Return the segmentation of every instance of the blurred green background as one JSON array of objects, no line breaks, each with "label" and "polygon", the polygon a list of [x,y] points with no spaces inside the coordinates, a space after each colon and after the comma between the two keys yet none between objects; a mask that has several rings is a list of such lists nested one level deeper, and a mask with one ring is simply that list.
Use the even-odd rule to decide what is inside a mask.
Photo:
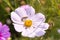
[{"label": "blurred green background", "polygon": [[[4,23],[5,24],[9,25],[10,30],[11,34],[11,40],[60,40],[60,35],[57,31],[59,28],[60,30],[60,0],[0,0],[0,21]],[[36,12],[40,12],[44,14],[46,17],[46,23],[47,21],[50,25],[49,29],[45,31],[47,31],[47,32],[44,36],[40,37],[36,38],[38,37],[34,38],[29,38],[23,37],[22,38],[21,33],[16,32],[12,24],[12,22],[10,18],[10,13],[13,11],[15,11],[13,10],[22,5],[22,1],[26,1],[24,2],[34,7],[36,11]]]}]

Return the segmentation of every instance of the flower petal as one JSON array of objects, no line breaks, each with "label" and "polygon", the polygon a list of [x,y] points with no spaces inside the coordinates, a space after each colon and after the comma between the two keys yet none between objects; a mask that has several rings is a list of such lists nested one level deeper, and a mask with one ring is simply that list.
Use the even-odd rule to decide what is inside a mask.
[{"label": "flower petal", "polygon": [[22,36],[29,37],[34,37],[35,35],[36,34],[31,34],[36,30],[32,27],[28,28],[23,30],[25,31],[22,32]]},{"label": "flower petal", "polygon": [[32,16],[35,15],[35,10],[32,6],[28,5],[24,5],[20,7],[24,8],[29,18],[30,17]]},{"label": "flower petal", "polygon": [[7,40],[3,37],[0,37],[0,40]]},{"label": "flower petal", "polygon": [[38,36],[43,36],[46,32],[43,30],[40,29],[42,28],[36,28],[35,32],[34,30],[35,36],[40,37]]},{"label": "flower petal", "polygon": [[7,26],[5,23],[2,27],[0,32],[3,33],[5,33],[9,31],[10,30],[8,26]]},{"label": "flower petal", "polygon": [[11,37],[9,36],[11,35],[10,32],[4,32],[6,33],[2,33],[2,36],[5,38]]},{"label": "flower petal", "polygon": [[42,23],[40,22],[33,22],[32,25],[32,27],[36,28]]},{"label": "flower petal", "polygon": [[31,38],[32,38],[36,37],[36,33],[32,32],[32,33],[27,36]]},{"label": "flower petal", "polygon": [[2,24],[0,21],[0,26],[1,28]]},{"label": "flower petal", "polygon": [[36,33],[37,38],[38,37],[43,36],[46,32],[42,30],[41,30],[37,32]]},{"label": "flower petal", "polygon": [[0,21],[0,32],[2,29],[2,23]]},{"label": "flower petal", "polygon": [[23,25],[15,24],[16,23],[13,24],[16,31],[18,32],[22,32],[24,29]]},{"label": "flower petal", "polygon": [[35,14],[35,10],[31,5],[31,16],[34,16]]},{"label": "flower petal", "polygon": [[23,8],[19,7],[14,11],[22,18],[23,17],[28,17],[28,15],[27,15],[25,10]]},{"label": "flower petal", "polygon": [[40,28],[43,30],[47,30],[49,28],[49,24],[47,23],[42,23],[39,25],[39,29]]},{"label": "flower petal", "polygon": [[35,28],[31,26],[31,27],[26,29],[26,31],[30,34],[36,30],[36,28]]},{"label": "flower petal", "polygon": [[22,33],[22,36],[27,37],[28,37],[28,33],[25,29]]},{"label": "flower petal", "polygon": [[31,19],[36,22],[45,22],[45,16],[41,13],[37,13],[36,15],[30,18]]},{"label": "flower petal", "polygon": [[10,37],[10,33],[9,30],[10,30],[6,24],[5,23],[2,27],[1,33],[3,37],[7,38]]},{"label": "flower petal", "polygon": [[17,13],[13,12],[11,12],[11,19],[13,22],[18,24],[22,24],[21,18]]}]

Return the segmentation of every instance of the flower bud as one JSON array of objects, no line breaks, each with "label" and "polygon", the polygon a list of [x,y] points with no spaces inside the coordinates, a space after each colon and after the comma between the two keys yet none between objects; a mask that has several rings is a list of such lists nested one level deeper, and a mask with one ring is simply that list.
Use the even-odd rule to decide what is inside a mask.
[{"label": "flower bud", "polygon": [[2,0],[0,0],[0,3],[2,3]]},{"label": "flower bud", "polygon": [[11,10],[10,7],[6,7],[5,9],[8,14]]},{"label": "flower bud", "polygon": [[46,0],[40,0],[41,4],[43,4],[43,6],[46,2]]},{"label": "flower bud", "polygon": [[60,4],[58,4],[58,9],[60,9]]},{"label": "flower bud", "polygon": [[25,5],[26,4],[25,1],[22,0],[20,3],[21,5]]}]

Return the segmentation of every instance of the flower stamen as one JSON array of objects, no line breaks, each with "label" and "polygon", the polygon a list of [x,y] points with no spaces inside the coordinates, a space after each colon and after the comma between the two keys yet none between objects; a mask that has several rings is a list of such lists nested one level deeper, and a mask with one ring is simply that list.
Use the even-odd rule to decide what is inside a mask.
[{"label": "flower stamen", "polygon": [[31,27],[32,23],[32,20],[25,20],[24,26],[29,27]]}]

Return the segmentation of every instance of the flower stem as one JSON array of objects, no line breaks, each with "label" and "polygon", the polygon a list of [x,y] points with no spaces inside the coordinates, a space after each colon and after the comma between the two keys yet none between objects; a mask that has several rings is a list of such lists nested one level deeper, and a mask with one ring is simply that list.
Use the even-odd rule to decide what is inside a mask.
[{"label": "flower stem", "polygon": [[14,10],[14,9],[10,3],[9,0],[4,0],[2,1],[6,2],[9,7],[13,10]]}]

